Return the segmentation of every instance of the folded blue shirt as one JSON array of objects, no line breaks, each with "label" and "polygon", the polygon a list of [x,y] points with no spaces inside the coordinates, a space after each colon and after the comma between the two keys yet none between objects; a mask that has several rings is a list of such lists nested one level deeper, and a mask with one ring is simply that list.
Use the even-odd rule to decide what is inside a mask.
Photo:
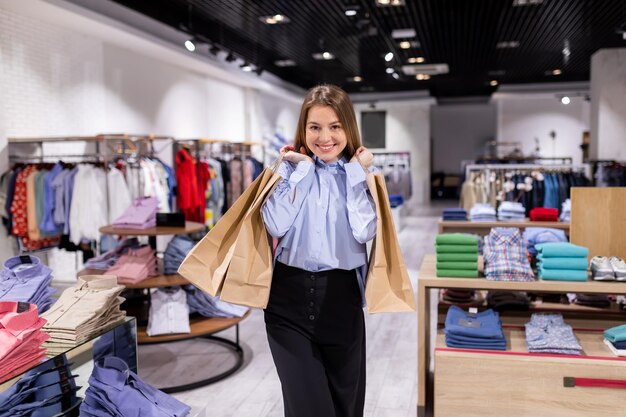
[{"label": "folded blue shirt", "polygon": [[474,314],[469,313],[456,306],[451,306],[448,311],[445,322],[445,334],[464,336],[487,339],[496,339],[500,340],[504,338],[498,313],[490,309]]},{"label": "folded blue shirt", "polygon": [[553,269],[545,269],[540,266],[538,269],[538,275],[541,279],[546,280],[569,281],[587,281],[588,275],[587,270],[575,270]]},{"label": "folded blue shirt", "polygon": [[541,253],[544,258],[555,257],[587,257],[589,253],[588,248],[564,242],[552,242],[548,243],[543,243],[535,245],[535,247],[539,253]]},{"label": "folded blue shirt", "polygon": [[588,261],[586,257],[559,257],[549,258],[543,256],[543,254],[539,254],[537,258],[539,262],[539,266],[545,269],[575,270],[587,270],[588,265]]}]

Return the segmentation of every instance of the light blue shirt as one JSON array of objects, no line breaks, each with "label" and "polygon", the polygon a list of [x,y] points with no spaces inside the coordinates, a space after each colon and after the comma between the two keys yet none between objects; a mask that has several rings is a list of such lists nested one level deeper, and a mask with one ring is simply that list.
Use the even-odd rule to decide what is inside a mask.
[{"label": "light blue shirt", "polygon": [[282,162],[277,172],[282,178],[273,193],[266,201],[261,210],[266,228],[270,235],[280,240],[276,249],[275,260],[287,265],[314,272],[335,269],[351,270],[356,268],[360,287],[363,294],[367,269],[367,259],[366,242],[374,238],[376,231],[376,208],[365,181],[366,176],[359,162],[347,163],[344,158],[334,163],[326,164],[314,155],[314,164],[303,160],[295,166],[289,162]]}]

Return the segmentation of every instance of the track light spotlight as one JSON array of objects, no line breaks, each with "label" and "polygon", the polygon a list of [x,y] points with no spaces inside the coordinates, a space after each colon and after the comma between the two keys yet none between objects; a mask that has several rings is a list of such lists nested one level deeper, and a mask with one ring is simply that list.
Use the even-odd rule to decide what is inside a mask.
[{"label": "track light spotlight", "polygon": [[186,40],[184,44],[187,50],[191,52],[194,52],[196,48],[195,44],[192,38],[188,40]]}]

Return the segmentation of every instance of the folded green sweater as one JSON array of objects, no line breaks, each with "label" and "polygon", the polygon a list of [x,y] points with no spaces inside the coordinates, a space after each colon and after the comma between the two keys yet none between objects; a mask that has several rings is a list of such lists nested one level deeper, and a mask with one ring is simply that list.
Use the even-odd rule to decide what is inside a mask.
[{"label": "folded green sweater", "polygon": [[541,255],[537,257],[540,266],[544,269],[550,269],[573,270],[587,270],[588,262],[586,257],[572,257],[568,258],[564,257],[546,258]]},{"label": "folded green sweater", "polygon": [[626,341],[626,324],[622,325],[611,328],[604,331],[604,337],[611,342],[621,342]]},{"label": "folded green sweater", "polygon": [[461,270],[441,269],[437,269],[436,273],[437,277],[448,277],[471,278],[478,278],[478,270]]},{"label": "folded green sweater", "polygon": [[450,261],[457,262],[461,261],[470,262],[477,262],[478,258],[478,252],[474,253],[439,253],[435,256],[438,262],[445,262]]},{"label": "folded green sweater", "polygon": [[570,243],[560,242],[549,242],[535,245],[536,250],[542,255],[544,259],[550,257],[587,257],[589,252],[588,248],[576,245]]},{"label": "folded green sweater", "polygon": [[466,270],[478,270],[478,262],[457,262],[449,261],[439,262],[439,259],[435,267],[438,269]]},{"label": "folded green sweater", "polygon": [[539,266],[538,271],[539,277],[544,280],[571,281],[587,281],[588,277],[587,270],[573,270],[551,269],[545,269]]},{"label": "folded green sweater", "polygon": [[476,244],[474,245],[436,245],[436,250],[437,254],[442,253],[478,253],[478,245]]},{"label": "folded green sweater", "polygon": [[436,236],[436,245],[478,245],[478,237],[465,234],[457,233],[448,233],[446,234],[440,234]]}]

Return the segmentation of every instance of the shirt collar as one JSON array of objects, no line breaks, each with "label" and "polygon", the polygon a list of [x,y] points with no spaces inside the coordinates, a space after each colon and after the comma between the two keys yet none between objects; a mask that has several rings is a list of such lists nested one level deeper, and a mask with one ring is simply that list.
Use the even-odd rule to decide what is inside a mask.
[{"label": "shirt collar", "polygon": [[115,388],[121,391],[125,386],[130,373],[128,366],[122,359],[112,356],[108,356],[96,363],[93,372],[93,377],[99,381]]},{"label": "shirt collar", "polygon": [[[39,258],[28,255],[24,255],[22,256],[15,256],[5,261],[4,268],[5,276],[12,277],[16,277],[22,280],[42,275],[47,275],[52,271],[48,267],[42,264]],[[30,267],[19,271],[13,270],[20,265],[31,265]]]},{"label": "shirt collar", "polygon": [[[0,303],[0,325],[10,332],[16,335],[29,328],[33,327],[39,318],[36,304],[20,303],[13,301],[4,301]],[[20,313],[17,312],[19,304],[28,304],[28,310]]]},{"label": "shirt collar", "polygon": [[78,278],[78,284],[77,289],[81,290],[84,289],[94,290],[109,289],[117,287],[117,277],[113,275],[85,275]]},{"label": "shirt collar", "polygon": [[521,239],[521,235],[519,229],[513,228],[496,227],[491,229],[490,235],[492,240],[497,244],[508,244],[517,243]]},{"label": "shirt collar", "polygon": [[316,165],[317,166],[321,168],[326,170],[333,169],[342,168],[340,169],[345,170],[344,166],[347,161],[345,157],[342,157],[337,161],[329,164],[323,161],[316,155],[315,156],[314,154],[313,159]]}]

